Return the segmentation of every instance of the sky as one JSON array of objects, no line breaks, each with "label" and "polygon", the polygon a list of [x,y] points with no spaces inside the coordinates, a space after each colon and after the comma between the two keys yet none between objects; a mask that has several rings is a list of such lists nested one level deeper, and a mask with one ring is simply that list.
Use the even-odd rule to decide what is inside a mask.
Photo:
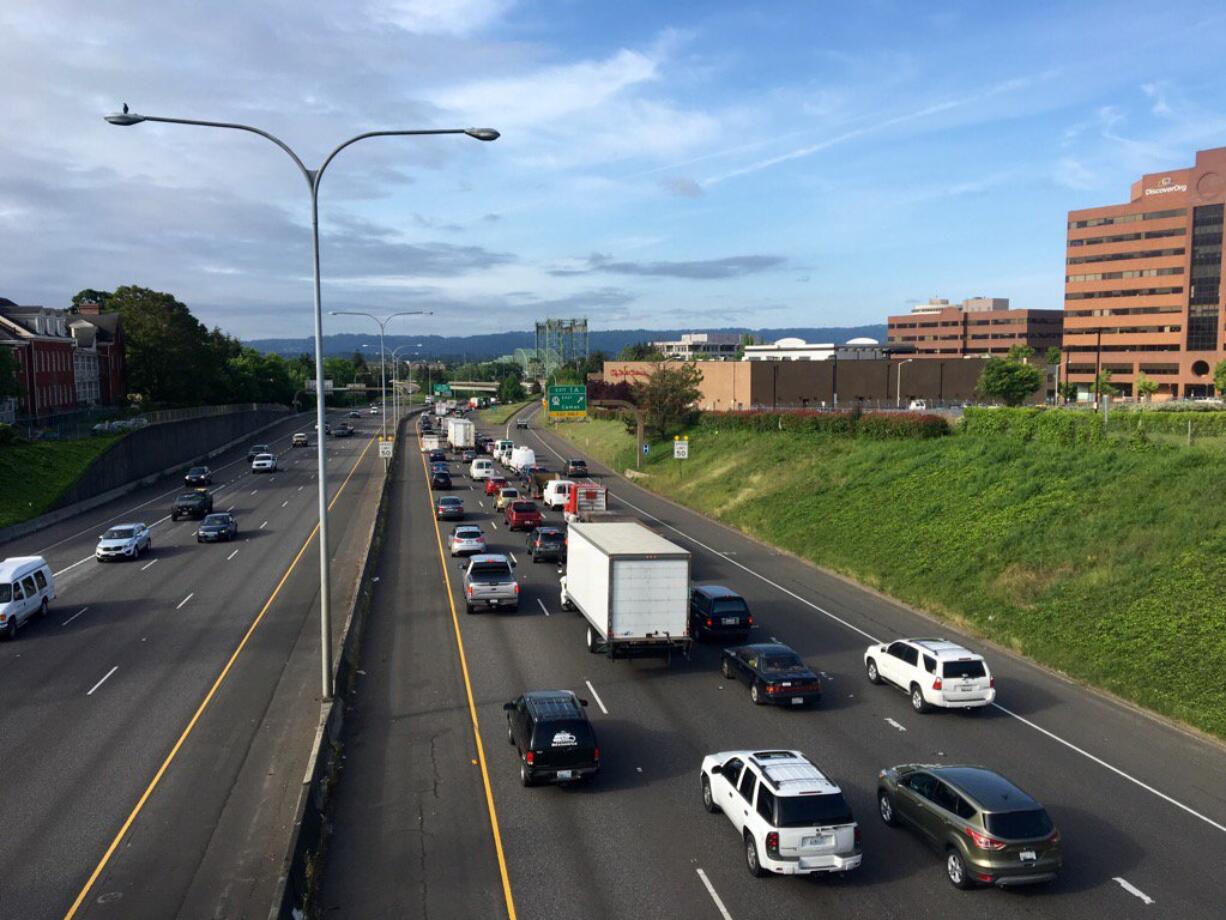
[{"label": "sky", "polygon": [[[7,116],[0,137],[0,296],[25,304],[66,306],[77,290],[136,284],[174,293],[203,321],[245,339],[312,334],[310,210],[307,184],[289,157],[264,139],[244,132],[174,125],[110,126],[100,117],[126,102],[135,113],[248,124],[279,136],[315,169],[335,146],[362,131],[493,127],[503,136],[490,144],[461,135],[367,139],[338,154],[319,183],[324,309],[433,314],[393,320],[388,331],[450,335],[531,329],[536,319],[584,317],[597,329],[828,326],[876,323],[929,297],[1008,296],[1017,307],[1061,307],[1066,211],[1124,201],[1140,174],[1192,165],[1196,150],[1226,145],[1226,74],[1203,42],[1226,29],[1222,3],[1140,3],[824,2],[413,0],[3,1],[0,16],[6,54],[0,80]],[[374,331],[362,317],[325,317],[325,333]]]}]

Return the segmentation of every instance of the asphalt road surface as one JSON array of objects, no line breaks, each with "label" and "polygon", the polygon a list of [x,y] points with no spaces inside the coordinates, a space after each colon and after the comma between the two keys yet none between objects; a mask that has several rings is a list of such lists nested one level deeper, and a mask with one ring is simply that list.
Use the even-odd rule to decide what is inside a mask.
[{"label": "asphalt road surface", "polygon": [[[197,544],[194,520],[169,520],[170,501],[182,490],[166,480],[0,549],[4,555],[45,555],[56,574],[58,597],[47,618],[22,628],[16,641],[0,646],[0,757],[6,780],[0,787],[4,869],[0,889],[0,917],[21,920],[66,917],[83,890],[75,916],[129,918],[266,916],[288,834],[281,820],[296,797],[318,714],[318,559],[315,541],[300,553],[317,522],[314,434],[310,449],[291,450],[290,433],[311,428],[311,418],[300,415],[250,439],[273,446],[282,467],[274,474],[252,474],[244,445],[213,459],[215,511],[233,510],[241,529],[234,543]],[[367,544],[381,472],[372,440],[378,421],[364,418],[354,438],[329,440],[328,480],[331,496],[345,486],[330,515],[334,601],[352,594],[357,561]],[[152,525],[153,550],[136,561],[101,564],[92,557],[96,538],[108,526],[133,520]],[[258,618],[259,622],[199,718],[193,717]]]},{"label": "asphalt road surface", "polygon": [[[861,656],[870,641],[935,634],[958,638],[957,631],[634,487],[590,460],[593,471],[611,486],[617,510],[632,513],[693,553],[694,583],[725,584],[747,597],[756,618],[755,641],[777,639],[794,647],[823,678],[824,700],[816,710],[792,711],[752,705],[745,686],[727,683],[718,672],[718,646],[696,645],[690,661],[613,661],[587,652],[582,615],[560,611],[556,566],[530,563],[521,534],[507,534],[489,499],[455,477],[471,521],[484,527],[491,551],[514,552],[522,591],[519,612],[465,615],[457,589],[459,569],[448,559],[445,584],[422,467],[403,452],[408,482],[394,494],[401,527],[398,548],[389,541],[383,562],[400,587],[383,595],[364,650],[365,677],[352,702],[355,718],[321,903],[327,917],[506,917],[506,890],[522,918],[767,918],[796,916],[885,918],[1012,917],[1226,917],[1226,789],[1226,751],[995,649],[984,649],[997,677],[998,707],[972,713],[914,714],[904,694],[866,682]],[[958,892],[945,880],[942,859],[910,832],[886,828],[875,815],[875,780],[881,767],[916,762],[980,764],[998,770],[1044,803],[1062,833],[1066,870],[1055,884],[1031,888]],[[752,879],[738,837],[726,818],[702,810],[697,771],[704,754],[733,748],[782,748],[803,750],[844,789],[863,830],[864,866],[844,877]],[[587,699],[602,751],[602,773],[588,786],[522,788],[501,705],[527,689],[569,688]],[[508,434],[537,450],[538,460],[557,470],[563,457],[582,455],[547,432]],[[463,648],[479,727],[480,749],[474,736],[458,649]],[[505,853],[505,882],[496,845]]]}]

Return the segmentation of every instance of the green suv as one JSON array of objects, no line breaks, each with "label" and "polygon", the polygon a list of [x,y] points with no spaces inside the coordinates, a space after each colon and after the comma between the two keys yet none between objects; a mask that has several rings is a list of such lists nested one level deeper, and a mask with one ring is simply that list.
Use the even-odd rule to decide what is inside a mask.
[{"label": "green suv", "polygon": [[1043,806],[1001,776],[983,767],[911,764],[884,769],[878,776],[878,811],[885,825],[908,825],[944,854],[947,878],[957,888],[964,889],[979,885],[1012,886],[1048,882],[1056,878],[1062,866],[1060,835]]}]

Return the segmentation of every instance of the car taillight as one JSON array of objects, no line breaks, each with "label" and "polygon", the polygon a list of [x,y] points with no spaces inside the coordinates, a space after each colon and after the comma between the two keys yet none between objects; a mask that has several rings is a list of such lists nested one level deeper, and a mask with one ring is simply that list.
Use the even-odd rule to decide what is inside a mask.
[{"label": "car taillight", "polygon": [[860,827],[857,825],[854,829],[854,842],[857,847],[861,845],[862,841],[862,835]]},{"label": "car taillight", "polygon": [[471,583],[470,585],[466,586],[466,593],[471,596],[474,592],[474,587]]},{"label": "car taillight", "polygon": [[1058,830],[1054,830],[1048,840],[1049,843],[1053,845],[1059,844],[1061,839],[1060,834]]},{"label": "car taillight", "polygon": [[992,675],[989,679],[989,687],[993,689],[994,689],[995,685],[995,679]]},{"label": "car taillight", "polygon": [[768,694],[774,694],[778,692],[781,688],[776,685],[772,684],[768,684],[766,689]]},{"label": "car taillight", "polygon": [[514,591],[517,596],[520,592],[520,586],[518,582],[514,582]]},{"label": "car taillight", "polygon": [[754,621],[752,615],[747,616],[747,624],[748,626],[752,626]]},{"label": "car taillight", "polygon": [[705,623],[705,624],[708,628],[712,627],[713,623],[712,619],[710,618],[706,618]]},{"label": "car taillight", "polygon": [[599,762],[600,756],[600,750],[598,746],[594,750],[594,760]]},{"label": "car taillight", "polygon": [[530,765],[533,765],[535,761],[535,752],[531,751],[527,751],[525,755],[526,762]]},{"label": "car taillight", "polygon": [[932,687],[933,690],[938,691],[942,689],[942,679],[938,676],[934,681]]},{"label": "car taillight", "polygon": [[766,836],[766,848],[768,855],[774,858],[778,858],[779,852],[779,834],[776,832],[769,832]]},{"label": "car taillight", "polygon": [[992,850],[1000,850],[1005,847],[1005,843],[994,839],[977,831],[973,828],[969,826],[965,828],[966,833],[971,839],[975,846],[981,849]]}]

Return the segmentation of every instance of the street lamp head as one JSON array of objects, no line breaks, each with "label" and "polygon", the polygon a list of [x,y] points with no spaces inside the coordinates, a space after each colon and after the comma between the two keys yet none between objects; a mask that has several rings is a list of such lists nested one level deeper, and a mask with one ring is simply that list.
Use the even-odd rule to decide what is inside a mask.
[{"label": "street lamp head", "polygon": [[496,130],[487,128],[468,128],[463,132],[467,135],[476,139],[487,142],[496,140],[500,137],[500,133]]},{"label": "street lamp head", "polygon": [[137,124],[146,120],[144,116],[128,112],[126,103],[123,112],[109,114],[104,117],[107,122],[113,125],[122,126],[129,126]]}]

